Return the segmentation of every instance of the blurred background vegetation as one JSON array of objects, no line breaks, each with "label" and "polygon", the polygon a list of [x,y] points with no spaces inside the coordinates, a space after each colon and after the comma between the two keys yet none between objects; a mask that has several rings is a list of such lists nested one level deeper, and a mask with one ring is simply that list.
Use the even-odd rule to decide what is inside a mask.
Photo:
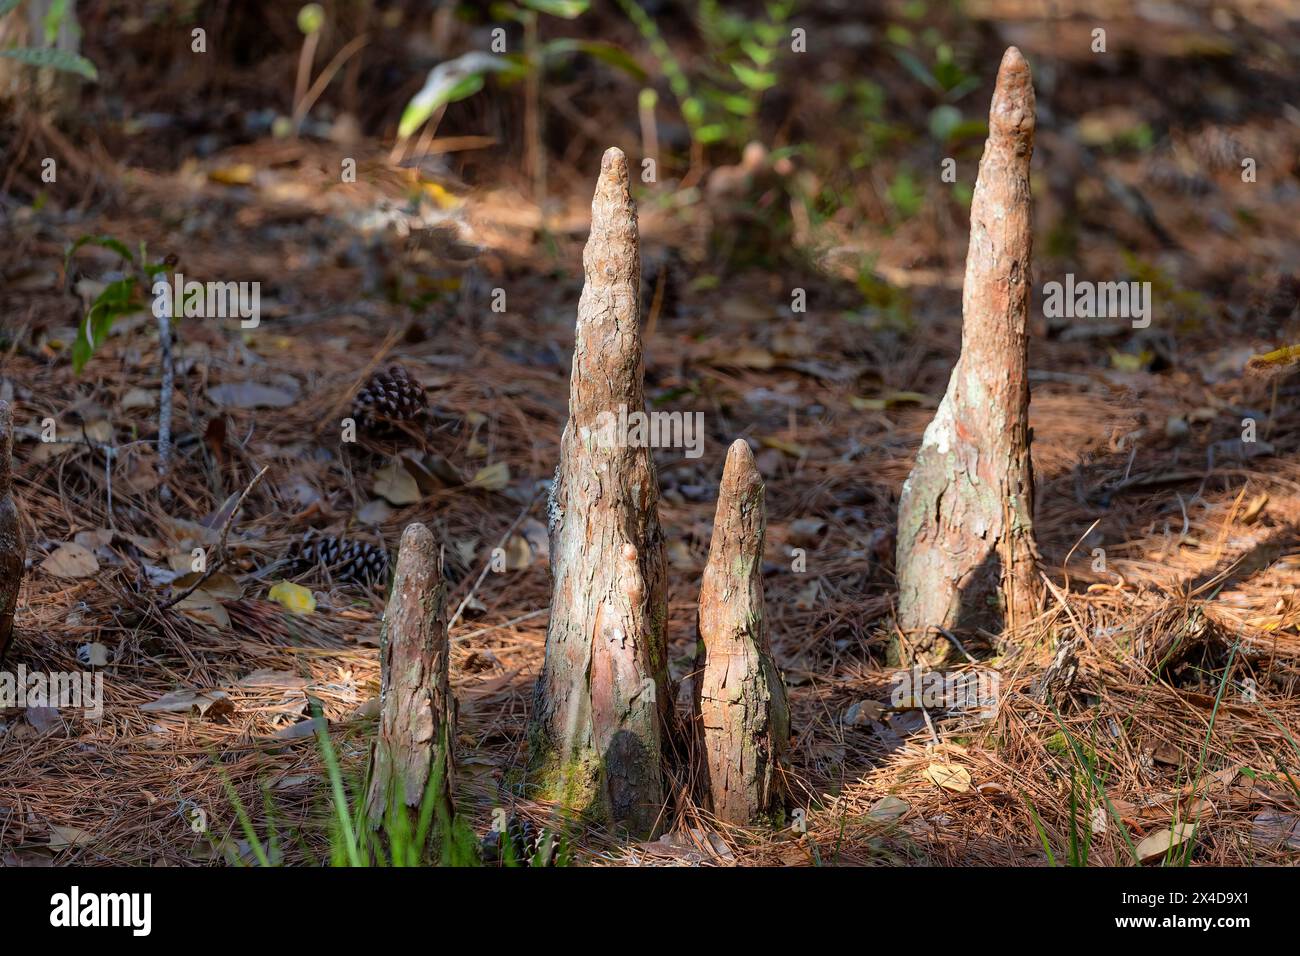
[{"label": "blurred background vegetation", "polygon": [[[696,290],[748,269],[810,271],[839,281],[832,303],[871,314],[873,324],[907,329],[915,286],[951,285],[963,258],[966,223],[996,63],[1008,43],[1022,45],[1034,69],[1040,107],[1034,178],[1039,263],[1055,272],[1086,269],[1163,283],[1182,320],[1201,321],[1207,294],[1240,301],[1276,293],[1276,260],[1243,274],[1215,247],[1266,227],[1256,201],[1275,207],[1296,191],[1295,11],[1279,0],[1168,5],[1005,0],[753,0],[540,0],[277,3],[80,0],[5,0],[0,5],[0,88],[7,97],[5,203],[38,207],[51,197],[41,180],[40,158],[75,148],[83,205],[114,195],[120,171],[205,168],[214,181],[244,186],[261,164],[233,162],[208,170],[224,152],[257,142],[318,142],[358,161],[360,180],[399,182],[411,204],[448,211],[467,191],[495,190],[514,211],[526,208],[539,255],[558,252],[552,234],[573,202],[583,203],[600,151],[619,144],[643,172],[637,190],[651,232],[672,238],[663,257]],[[1247,155],[1268,165],[1268,189],[1241,190],[1240,164]],[[651,254],[646,275],[657,282],[661,266]],[[1158,361],[1160,348],[1131,349]]]}]

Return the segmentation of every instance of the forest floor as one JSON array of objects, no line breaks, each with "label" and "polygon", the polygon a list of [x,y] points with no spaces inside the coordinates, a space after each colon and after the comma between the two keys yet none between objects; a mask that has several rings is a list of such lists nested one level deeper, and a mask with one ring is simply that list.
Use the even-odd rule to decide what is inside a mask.
[{"label": "forest floor", "polygon": [[[893,527],[899,490],[957,355],[966,220],[949,204],[889,225],[828,222],[817,261],[791,256],[760,268],[720,269],[716,242],[754,228],[707,189],[692,201],[640,186],[647,397],[655,408],[704,413],[703,456],[656,452],[670,575],[670,670],[686,686],[695,652],[695,606],[725,449],[738,436],[754,444],[767,489],[766,598],[775,655],[791,690],[792,824],[772,831],[718,826],[677,792],[658,841],[641,844],[569,827],[578,863],[663,865],[1056,864],[1155,858],[1164,833],[1197,864],[1266,865],[1300,858],[1300,378],[1249,373],[1248,357],[1297,340],[1300,117],[1246,91],[1214,126],[1180,111],[1250,80],[1176,50],[1072,86],[1059,32],[1000,22],[984,65],[1014,40],[1045,76],[1038,96],[1059,118],[1040,135],[1031,421],[1047,608],[999,653],[985,634],[963,635],[973,670],[999,674],[995,716],[894,708],[884,650],[893,630]],[[545,220],[515,171],[481,172],[474,190],[423,182],[419,205],[378,143],[347,148],[307,138],[229,144],[170,168],[116,167],[106,199],[8,211],[0,388],[18,406],[17,487],[31,556],[7,668],[77,671],[79,653],[103,661],[104,713],[0,712],[0,855],[6,865],[255,862],[230,797],[236,793],[264,839],[274,827],[288,864],[329,859],[328,804],[307,696],[319,700],[346,772],[362,774],[374,729],[382,594],[288,571],[286,555],[310,527],[393,547],[408,521],[426,522],[444,546],[458,620],[452,628],[459,808],[482,834],[499,806],[550,827],[556,814],[523,793],[532,688],[541,664],[549,597],[543,486],[557,463],[595,159],[606,144],[588,137],[571,167],[556,172]],[[63,267],[69,244],[84,234],[112,235],[194,276],[262,279],[261,324],[179,322],[174,460],[165,495],[154,470],[160,357],[152,316],[124,317],[78,376],[66,354],[87,303],[117,267],[117,255],[87,245]],[[401,442],[342,445],[340,423],[368,375],[399,362],[427,386],[433,424]],[[1042,284],[1067,274],[1152,281],[1156,305],[1150,330],[1042,317]],[[207,585],[207,599],[164,608],[194,547],[214,548],[235,500],[267,468],[229,525],[230,566]],[[1065,117],[1102,143],[1128,108],[1169,135],[1146,152],[1081,147],[1061,133]],[[316,592],[315,612],[296,616],[267,595],[285,577]],[[1114,179],[1141,191],[1170,243],[1106,190]],[[1062,644],[1077,658],[1047,699],[1033,691]],[[384,477],[394,460],[417,480],[396,491]],[[1236,155],[1258,158],[1258,182],[1242,183]],[[51,558],[67,542],[83,545],[93,562]],[[358,183],[337,183],[343,157],[359,157]],[[1071,240],[1054,246],[1052,225],[1073,217]],[[47,417],[69,443],[39,441]],[[791,311],[792,289],[806,290],[807,312]],[[500,545],[509,567],[483,574]],[[992,66],[972,99],[987,105]]]}]

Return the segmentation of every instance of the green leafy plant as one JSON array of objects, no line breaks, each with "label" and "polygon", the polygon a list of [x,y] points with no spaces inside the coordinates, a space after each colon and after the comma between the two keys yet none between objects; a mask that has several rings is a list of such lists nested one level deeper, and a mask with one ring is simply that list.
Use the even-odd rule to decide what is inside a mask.
[{"label": "green leafy plant", "polygon": [[506,57],[474,51],[439,64],[430,72],[425,84],[406,105],[399,121],[398,136],[400,140],[406,140],[422,127],[438,110],[452,103],[467,99],[483,89],[489,74],[512,70],[510,62]]},{"label": "green leafy plant", "polygon": [[908,291],[891,284],[875,272],[875,256],[864,256],[858,267],[856,283],[866,305],[875,312],[880,326],[906,332],[913,328],[912,301]]},{"label": "green leafy plant", "polygon": [[940,44],[935,48],[930,64],[926,64],[920,57],[903,45],[895,45],[891,52],[911,75],[947,102],[955,102],[979,87],[981,81],[978,77],[967,73],[956,61],[951,47],[946,44]]},{"label": "green leafy plant", "polygon": [[514,21],[524,26],[525,46],[522,54],[491,54],[475,51],[437,65],[430,73],[425,85],[407,104],[399,122],[398,139],[407,139],[417,131],[442,107],[471,97],[483,89],[489,76],[495,73],[507,81],[518,81],[532,72],[542,72],[561,59],[580,52],[644,81],[645,73],[626,52],[614,44],[582,39],[560,38],[542,43],[536,38],[537,16],[541,14],[569,20],[575,19],[589,10],[589,0],[519,0],[519,3],[505,2],[492,5],[491,14],[497,21]]},{"label": "green leafy plant", "polygon": [[[312,702],[312,716],[317,742],[326,772],[329,800],[330,865],[338,867],[477,867],[483,865],[476,835],[464,820],[448,813],[438,800],[445,768],[441,761],[434,768],[414,816],[403,806],[398,787],[389,796],[382,823],[376,829],[371,826],[364,799],[353,800],[319,705]],[[222,780],[252,858],[262,868],[282,865],[281,839],[269,800],[264,798],[266,839],[261,838],[251,816],[223,771]],[[569,861],[568,846],[549,835],[532,859],[520,859],[505,834],[500,834],[499,856],[504,867],[543,866],[554,856],[554,866],[566,866]],[[369,780],[362,780],[352,791],[363,795],[369,791]],[[313,856],[298,833],[297,842],[311,860]],[[227,850],[227,858],[238,864],[242,859]]]},{"label": "green leafy plant", "polygon": [[[940,31],[932,27],[918,31],[902,23],[896,22],[888,25],[884,34],[893,55],[908,73],[932,91],[944,102],[953,103],[979,88],[981,81],[978,75],[968,72],[960,62],[952,46]],[[923,8],[902,11],[908,19],[919,20],[928,12]]]},{"label": "green leafy plant", "polygon": [[1202,328],[1212,312],[1203,293],[1180,286],[1172,276],[1157,265],[1126,250],[1120,250],[1127,268],[1135,282],[1151,282],[1152,298],[1171,310],[1173,316],[1178,322],[1178,331],[1187,331]]},{"label": "green leafy plant", "polygon": [[921,186],[910,170],[904,166],[895,174],[887,190],[887,198],[900,218],[906,220],[915,215],[920,209],[924,201],[925,195]]},{"label": "green leafy plant", "polygon": [[79,328],[72,350],[73,370],[79,374],[98,346],[104,342],[117,318],[139,311],[144,307],[142,296],[144,291],[151,287],[154,278],[168,268],[165,262],[148,262],[145,244],[141,244],[138,257],[121,241],[105,235],[94,236],[86,235],[76,240],[65,255],[65,273],[72,257],[83,246],[92,245],[107,249],[118,254],[125,275],[108,283],[91,304]]},{"label": "green leafy plant", "polygon": [[[1232,646],[1223,670],[1200,751],[1191,786],[1191,792],[1195,794],[1200,792],[1203,775],[1206,769],[1206,760],[1217,719],[1240,643],[1236,642]],[[1165,856],[1165,864],[1174,863],[1189,867],[1196,840],[1189,839],[1176,846],[1172,844]],[[1191,829],[1194,834],[1199,827],[1201,818],[1206,802],[1202,800],[1196,803],[1198,808],[1195,819],[1191,821]],[[1175,812],[1171,825],[1171,830],[1176,831],[1181,813]]]},{"label": "green leafy plant", "polygon": [[886,33],[890,51],[906,72],[928,89],[940,102],[931,111],[927,120],[928,132],[941,147],[967,140],[982,140],[988,133],[987,121],[981,117],[967,119],[956,104],[981,85],[981,77],[965,70],[953,48],[937,31],[925,30],[918,40],[908,28],[898,24],[891,24]]},{"label": "green leafy plant", "polygon": [[795,6],[793,0],[776,0],[765,5],[766,20],[751,19],[739,13],[726,10],[715,0],[700,0],[697,19],[701,33],[709,49],[708,68],[700,87],[705,107],[705,124],[697,131],[702,143],[727,142],[741,146],[757,135],[756,121],[762,96],[777,83],[776,63],[783,42],[789,38],[788,22]]},{"label": "green leafy plant", "polygon": [[[1071,767],[1068,811],[1069,831],[1065,862],[1070,867],[1087,867],[1092,834],[1092,808],[1085,789],[1081,794],[1080,775]],[[1057,866],[1057,856],[1053,851],[1046,827],[1031,800],[1024,796],[1042,846],[1051,866]]]},{"label": "green leafy plant", "polygon": [[883,87],[870,79],[856,79],[851,82],[832,83],[823,91],[831,104],[845,111],[844,127],[853,131],[861,145],[849,158],[849,168],[856,170],[865,168],[876,162],[889,146],[905,141],[913,135],[908,127],[888,121],[886,117],[886,94]]},{"label": "green leafy plant", "polygon": [[664,74],[677,101],[697,153],[710,144],[723,144],[738,149],[757,137],[757,119],[762,96],[777,83],[776,65],[783,45],[789,38],[789,21],[795,7],[795,0],[772,0],[765,5],[766,19],[753,19],[733,11],[725,10],[717,0],[698,0],[695,21],[707,50],[701,60],[705,65],[697,77],[690,77],[664,40],[656,22],[633,0],[617,0],[619,7],[638,29]]},{"label": "green leafy plant", "polygon": [[[98,81],[97,70],[89,60],[69,50],[59,49],[53,46],[68,11],[68,0],[56,0],[47,11],[42,24],[46,47],[12,47],[0,51],[0,57],[11,59],[35,67],[47,67],[63,72],[79,75],[90,81]],[[0,17],[9,14],[19,6],[22,0],[0,0]]]},{"label": "green leafy plant", "polygon": [[506,0],[492,4],[489,13],[496,22],[517,21],[523,28],[523,53],[489,53],[474,51],[436,65],[430,73],[423,88],[407,103],[400,119],[395,157],[404,151],[409,138],[437,116],[447,105],[472,97],[485,87],[488,76],[496,74],[503,85],[523,80],[525,87],[524,139],[526,168],[533,183],[534,198],[540,201],[546,195],[546,163],[543,129],[545,114],[542,105],[542,80],[553,66],[575,54],[584,54],[626,73],[638,82],[645,81],[645,72],[624,50],[608,42],[564,37],[542,42],[539,33],[539,18],[543,15],[571,21],[587,12],[590,0]]},{"label": "green leafy plant", "polygon": [[[1081,801],[1085,807],[1092,805],[1094,798],[1098,806],[1104,806],[1128,850],[1134,863],[1141,864],[1136,846],[1122,818],[1107,794],[1104,782],[1097,770],[1098,760],[1094,746],[1083,746],[1069,731],[1057,711],[1053,708],[1053,717],[1060,731],[1049,741],[1048,750],[1066,751],[1074,760],[1076,765],[1071,768],[1071,847],[1069,859],[1075,862],[1070,865],[1086,865],[1086,848],[1081,849],[1075,814]],[[1076,792],[1076,778],[1085,784],[1082,799]],[[1090,821],[1084,836],[1085,842],[1091,839]]]}]

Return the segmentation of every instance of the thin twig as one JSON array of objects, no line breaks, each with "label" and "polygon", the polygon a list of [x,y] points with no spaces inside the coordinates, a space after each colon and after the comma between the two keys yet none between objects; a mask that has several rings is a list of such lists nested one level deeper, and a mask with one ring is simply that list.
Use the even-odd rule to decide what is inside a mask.
[{"label": "thin twig", "polygon": [[160,340],[161,388],[159,400],[158,475],[165,481],[168,475],[171,453],[172,408],[174,388],[174,367],[172,353],[172,345],[170,308],[164,308],[157,320]]},{"label": "thin twig", "polygon": [[480,628],[467,634],[452,638],[452,642],[465,641],[489,632],[506,629],[545,614],[549,613],[549,608],[542,608],[520,615],[502,623]]},{"label": "thin twig", "polygon": [[334,76],[349,58],[368,43],[368,35],[362,34],[343,46],[303,95],[297,99],[292,119],[295,135],[298,132],[305,117]]},{"label": "thin twig", "polygon": [[[461,602],[448,625],[448,630],[455,626],[469,602],[471,600],[492,566],[492,552],[489,552],[489,556],[487,561],[474,584]],[[540,497],[540,490],[534,492],[533,496],[501,538],[496,547],[500,548],[504,547],[510,536],[524,519],[531,511]]]},{"label": "thin twig", "polygon": [[959,639],[948,630],[935,624],[935,629],[950,641],[966,658],[969,663],[976,664],[978,663],[974,657],[970,654]]},{"label": "thin twig", "polygon": [[180,593],[161,605],[162,610],[169,609],[189,596],[218,571],[225,563],[227,557],[226,550],[228,535],[234,520],[247,497],[258,484],[269,469],[269,466],[264,466],[254,477],[243,491],[223,523],[219,540],[217,557],[196,581]]}]

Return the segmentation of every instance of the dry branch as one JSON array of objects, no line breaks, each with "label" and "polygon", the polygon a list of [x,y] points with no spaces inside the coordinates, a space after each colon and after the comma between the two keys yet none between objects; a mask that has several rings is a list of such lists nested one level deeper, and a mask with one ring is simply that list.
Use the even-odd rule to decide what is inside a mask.
[{"label": "dry branch", "polygon": [[1027,326],[1032,238],[1029,170],[1034,138],[1035,100],[1029,66],[1014,46],[1003,56],[990,111],[989,132],[972,201],[970,237],[964,282],[962,351],[943,399],[926,432],[911,475],[902,489],[898,523],[899,623],[918,661],[938,662],[950,653],[949,641],[936,629],[1013,626],[1033,615],[1040,601],[1033,530],[1033,486],[1028,427]]},{"label": "dry branch", "polygon": [[576,811],[647,835],[655,829],[664,797],[660,748],[672,707],[665,660],[666,573],[657,507],[657,482],[650,450],[611,439],[609,423],[622,406],[632,412],[644,409],[642,348],[639,325],[639,256],[636,214],[629,187],[627,160],[619,149],[606,151],[592,206],[592,230],[584,252],[585,284],[579,304],[569,406],[549,512],[553,589],[543,671],[538,683],[531,739],[534,771],[542,794]]},{"label": "dry branch", "polygon": [[762,576],[762,555],[766,521],[764,487],[747,442],[738,439],[729,450],[720,489],[710,549],[699,598],[700,655],[696,662],[695,712],[704,795],[715,816],[726,822],[745,825],[778,815],[784,810],[784,760],[789,743],[790,719],[785,687],[771,655],[767,633]]},{"label": "dry branch", "polygon": [[371,825],[378,828],[389,811],[410,813],[412,825],[429,788],[434,787],[435,810],[449,821],[453,812],[452,789],[455,716],[448,675],[447,601],[440,554],[431,531],[421,523],[411,523],[403,532],[393,583],[381,631],[381,682],[380,725],[372,756],[367,811]]}]

